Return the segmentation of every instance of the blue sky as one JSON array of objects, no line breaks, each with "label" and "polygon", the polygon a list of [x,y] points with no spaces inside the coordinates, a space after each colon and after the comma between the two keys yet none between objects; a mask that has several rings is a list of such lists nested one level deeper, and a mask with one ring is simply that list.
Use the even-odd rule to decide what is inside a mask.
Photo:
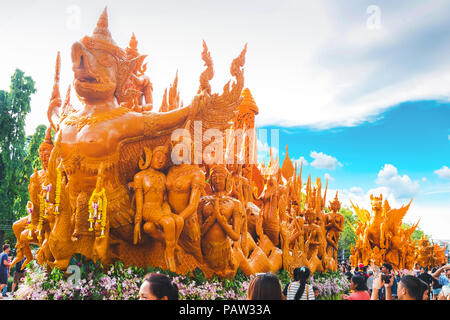
[{"label": "blue sky", "polygon": [[[323,130],[300,127],[281,128],[274,126],[265,126],[260,128],[269,130],[278,128],[280,132],[280,148],[284,152],[284,146],[288,144],[291,159],[298,159],[302,156],[311,161],[309,156],[312,151],[322,152],[336,158],[343,166],[337,166],[332,175],[342,187],[348,187],[354,180],[352,171],[362,179],[369,179],[388,162],[402,170],[408,172],[411,178],[419,180],[425,177],[431,182],[439,182],[439,177],[432,172],[440,168],[450,156],[450,143],[449,139],[450,129],[449,123],[450,117],[450,103],[434,101],[416,101],[403,103],[379,114],[376,118],[354,127],[339,127]],[[315,175],[321,172],[314,168],[310,172]]]},{"label": "blue sky", "polygon": [[[0,14],[0,89],[7,89],[15,68],[19,68],[36,81],[37,91],[31,102],[32,110],[26,121],[26,132],[31,135],[38,124],[47,124],[46,111],[51,93],[56,52],[61,51],[61,94],[73,80],[70,58],[70,50],[72,43],[91,33],[102,10],[107,4],[110,21],[110,30],[115,41],[125,48],[133,31],[136,35],[140,52],[148,55],[148,75],[153,83],[156,108],[178,69],[180,95],[186,106],[198,90],[198,79],[204,67],[201,59],[202,41],[206,41],[214,61],[215,75],[211,83],[214,92],[219,92],[230,78],[229,69],[231,62],[248,42],[245,69],[245,84],[252,92],[260,111],[256,121],[259,128],[279,128],[280,150],[288,143],[290,155],[296,160],[303,156],[308,163],[303,172],[322,177],[330,175],[330,189],[339,191],[345,204],[350,198],[367,207],[370,193],[383,192],[394,206],[406,203],[411,195],[415,199],[406,219],[412,222],[421,217],[421,228],[436,238],[450,239],[450,139],[450,57],[450,0],[351,0],[345,1],[323,0],[308,1],[292,0],[194,0],[182,1],[138,0],[118,1],[96,0],[18,0],[2,3]],[[78,101],[72,89],[72,101],[76,107]]]}]

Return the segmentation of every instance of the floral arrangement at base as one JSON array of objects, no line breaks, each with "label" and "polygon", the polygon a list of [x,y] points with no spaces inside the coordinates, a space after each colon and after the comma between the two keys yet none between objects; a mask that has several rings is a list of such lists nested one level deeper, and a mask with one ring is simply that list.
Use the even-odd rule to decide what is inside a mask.
[{"label": "floral arrangement at base", "polygon": [[324,273],[318,272],[314,274],[311,278],[311,284],[319,289],[319,300],[342,300],[342,295],[350,292],[350,283],[346,276],[337,270],[336,272],[330,272]]},{"label": "floral arrangement at base", "polygon": [[[146,273],[163,273],[169,276],[179,289],[180,299],[185,300],[218,300],[222,299],[231,300],[245,299],[249,280],[240,270],[234,279],[219,281],[218,277],[208,281],[201,270],[197,269],[185,275],[180,275],[157,268],[147,267],[149,268],[125,267],[122,262],[116,262],[105,271],[100,262],[87,261],[80,255],[75,255],[71,261],[68,270],[77,270],[72,275],[55,268],[50,273],[44,268],[33,262],[27,265],[26,278],[14,294],[14,299],[25,300],[137,300],[139,296],[139,288]],[[74,268],[70,266],[78,266]]]},{"label": "floral arrangement at base", "polygon": [[[233,279],[221,280],[216,277],[208,281],[200,269],[192,271],[185,275],[180,275],[157,268],[147,267],[149,268],[125,267],[122,262],[117,262],[105,270],[99,262],[86,261],[81,255],[77,255],[72,258],[70,265],[79,267],[67,269],[77,271],[71,275],[56,268],[49,272],[44,268],[33,262],[27,265],[26,279],[14,294],[14,299],[27,300],[137,300],[139,296],[139,289],[145,275],[152,272],[163,273],[169,276],[178,287],[181,300],[245,300],[248,286],[253,277],[247,277],[240,269]],[[319,287],[325,298],[329,292],[342,291],[337,293],[343,294],[348,288],[348,284],[343,281],[341,275],[337,273],[331,276],[327,274],[318,275],[318,278],[312,279],[312,284]],[[283,287],[290,282],[289,273],[283,270],[277,273]]]}]

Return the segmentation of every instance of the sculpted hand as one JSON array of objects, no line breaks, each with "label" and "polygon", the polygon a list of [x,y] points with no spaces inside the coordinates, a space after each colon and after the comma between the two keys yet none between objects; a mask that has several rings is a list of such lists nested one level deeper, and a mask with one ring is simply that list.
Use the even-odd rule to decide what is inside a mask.
[{"label": "sculpted hand", "polygon": [[141,239],[141,228],[140,223],[136,223],[135,225],[134,232],[134,238],[133,243],[136,245]]}]

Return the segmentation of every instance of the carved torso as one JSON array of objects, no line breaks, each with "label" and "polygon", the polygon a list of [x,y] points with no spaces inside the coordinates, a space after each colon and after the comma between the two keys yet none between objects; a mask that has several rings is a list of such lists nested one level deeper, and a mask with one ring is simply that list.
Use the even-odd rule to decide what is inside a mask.
[{"label": "carved torso", "polygon": [[174,166],[170,168],[167,177],[167,182],[166,182],[168,193],[168,200],[171,206],[176,213],[180,213],[188,206],[192,189],[198,188],[202,191],[205,183],[204,173],[197,166],[191,165],[180,165],[178,166]]}]

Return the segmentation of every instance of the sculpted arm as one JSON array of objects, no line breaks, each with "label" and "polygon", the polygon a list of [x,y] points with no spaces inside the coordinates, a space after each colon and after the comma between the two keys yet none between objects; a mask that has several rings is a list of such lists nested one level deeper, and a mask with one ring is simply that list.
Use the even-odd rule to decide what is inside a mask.
[{"label": "sculpted arm", "polygon": [[143,187],[142,178],[140,175],[136,175],[134,180],[134,184],[136,200],[136,208],[135,223],[134,240],[134,244],[136,244],[139,240],[141,238],[140,233],[140,229],[142,220],[143,212]]},{"label": "sculpted arm", "polygon": [[227,220],[224,216],[220,214],[219,210],[219,206],[218,201],[215,207],[215,211],[217,216],[217,220],[222,227],[223,229],[233,241],[237,241],[240,239],[240,235],[239,228],[240,218],[239,218],[241,213],[239,209],[239,205],[236,203],[234,203],[233,213],[232,217],[233,221],[233,228],[230,224],[229,225]]},{"label": "sculpted arm", "polygon": [[204,201],[200,201],[200,203],[197,210],[198,210],[198,215],[200,219],[199,219],[201,223],[201,234],[202,236],[207,233],[212,226],[213,226],[216,221],[216,219],[214,215],[212,215],[206,218],[206,220],[205,222],[203,211],[205,207],[204,205]]},{"label": "sculpted arm", "polygon": [[143,121],[143,136],[156,136],[160,135],[160,132],[166,130],[173,129],[182,125],[187,118],[189,114],[191,109],[188,107],[184,108],[178,109],[172,111],[161,113],[156,113],[146,112],[142,113]]},{"label": "sculpted arm", "polygon": [[179,214],[185,219],[189,218],[197,209],[198,207],[203,186],[205,181],[203,175],[199,174],[195,175],[192,181],[190,198],[188,206]]},{"label": "sculpted arm", "polygon": [[170,133],[169,130],[172,130],[182,126],[190,112],[189,106],[184,108],[162,113],[150,112],[151,111],[141,113],[130,111],[121,118],[121,122],[117,125],[116,129],[121,132],[121,136],[124,138],[132,138],[141,136],[148,137],[156,137],[165,134]]}]

